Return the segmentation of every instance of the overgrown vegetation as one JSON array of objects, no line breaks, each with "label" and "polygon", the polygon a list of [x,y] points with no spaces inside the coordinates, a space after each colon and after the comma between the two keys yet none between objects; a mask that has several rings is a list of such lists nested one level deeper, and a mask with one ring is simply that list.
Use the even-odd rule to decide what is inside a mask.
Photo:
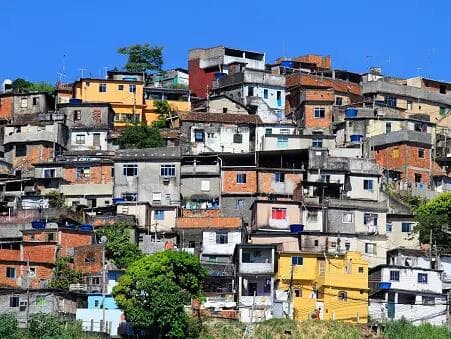
[{"label": "overgrown vegetation", "polygon": [[430,324],[425,323],[417,326],[412,324],[404,319],[400,319],[402,320],[387,322],[384,332],[384,337],[388,339],[422,339],[426,338],[437,339],[447,339],[451,338],[451,334],[447,327],[443,326],[434,326]]},{"label": "overgrown vegetation", "polygon": [[149,127],[144,124],[140,124],[136,125],[131,125],[126,127],[123,131],[118,140],[121,149],[137,148],[139,149],[146,148],[152,148],[164,146],[164,141],[160,133],[159,128],[155,127]]},{"label": "overgrown vegetation", "polygon": [[136,244],[130,242],[130,231],[128,225],[125,223],[111,224],[96,230],[96,232],[99,238],[105,236],[107,240],[105,245],[106,253],[105,252],[107,258],[113,260],[116,265],[120,268],[127,268],[132,263],[142,257],[143,255],[139,248]]},{"label": "overgrown vegetation", "polygon": [[70,263],[71,260],[70,257],[58,257],[56,260],[54,269],[53,270],[53,274],[52,279],[50,283],[50,287],[59,289],[68,290],[70,284],[75,284],[80,283],[82,276],[81,272],[79,272],[71,268]]},{"label": "overgrown vegetation", "polygon": [[18,93],[24,93],[37,91],[40,92],[48,92],[50,93],[54,91],[55,87],[47,83],[43,82],[31,82],[26,80],[22,78],[18,78],[14,80],[10,86],[13,92]]},{"label": "overgrown vegetation", "polygon": [[172,110],[167,100],[157,100],[153,102],[156,109],[159,114],[159,119],[153,122],[153,127],[159,128],[163,128],[168,127],[168,120],[167,120],[170,115]]},{"label": "overgrown vegetation", "polygon": [[55,208],[60,208],[64,206],[65,204],[65,199],[63,194],[55,190],[45,194],[44,197],[49,199],[49,206]]},{"label": "overgrown vegetation", "polygon": [[185,252],[175,251],[163,251],[150,256],[143,257],[130,265],[113,290],[113,295],[118,306],[126,312],[127,318],[132,324],[135,329],[144,331],[151,338],[177,338],[198,337],[200,329],[195,320],[191,319],[184,310],[184,305],[189,304],[191,298],[199,297],[201,292],[201,283],[206,274],[198,258]]},{"label": "overgrown vegetation", "polygon": [[451,193],[442,193],[437,197],[421,204],[416,210],[416,215],[415,217],[419,224],[415,227],[415,231],[419,233],[420,242],[424,243],[429,242],[430,233],[432,230],[433,239],[434,243],[436,241],[438,246],[446,250],[451,250],[451,244],[450,242],[451,238],[449,233],[451,230]]}]

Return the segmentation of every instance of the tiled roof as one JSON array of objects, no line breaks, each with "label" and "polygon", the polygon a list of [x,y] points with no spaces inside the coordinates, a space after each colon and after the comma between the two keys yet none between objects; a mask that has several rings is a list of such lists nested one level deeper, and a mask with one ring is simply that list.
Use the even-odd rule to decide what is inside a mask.
[{"label": "tiled roof", "polygon": [[356,95],[361,95],[361,89],[359,84],[354,83],[336,79],[307,74],[296,74],[298,73],[287,76],[287,88],[295,86],[315,87],[324,88],[334,88],[335,91],[343,93],[350,93]]},{"label": "tiled roof", "polygon": [[239,114],[215,113],[198,113],[192,112],[190,113],[180,114],[180,119],[183,121],[208,122],[219,123],[246,124],[258,124],[262,123],[261,119],[257,115]]},{"label": "tiled roof", "polygon": [[176,227],[179,228],[203,228],[210,229],[208,228],[223,229],[233,229],[241,227],[241,218],[237,217],[183,217],[177,218]]}]

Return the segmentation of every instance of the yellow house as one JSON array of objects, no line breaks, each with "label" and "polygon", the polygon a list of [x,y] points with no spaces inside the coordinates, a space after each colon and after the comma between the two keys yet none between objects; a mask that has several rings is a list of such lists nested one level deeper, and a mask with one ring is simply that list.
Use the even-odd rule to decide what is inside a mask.
[{"label": "yellow house", "polygon": [[74,83],[74,97],[85,102],[106,102],[110,103],[115,114],[114,121],[114,127],[123,127],[132,122],[138,122],[142,120],[144,104],[144,97],[143,93],[144,83],[144,75],[140,73],[121,72],[109,71],[107,79],[91,78],[81,78]]},{"label": "yellow house", "polygon": [[292,301],[293,315],[294,319],[301,320],[313,319],[319,316],[320,319],[342,321],[358,323],[366,323],[368,315],[368,262],[362,259],[362,255],[358,252],[350,252],[335,255],[309,252],[283,252],[278,255],[278,271],[276,277],[277,284],[276,289],[277,293],[282,294],[288,292],[288,300]]},{"label": "yellow house", "polygon": [[153,87],[144,87],[144,98],[145,106],[143,112],[143,120],[147,125],[151,126],[153,122],[159,118],[159,114],[155,106],[155,101],[160,100],[166,100],[170,106],[173,111],[179,113],[185,113],[191,111],[191,104],[190,99],[189,90],[185,89],[165,88]]}]

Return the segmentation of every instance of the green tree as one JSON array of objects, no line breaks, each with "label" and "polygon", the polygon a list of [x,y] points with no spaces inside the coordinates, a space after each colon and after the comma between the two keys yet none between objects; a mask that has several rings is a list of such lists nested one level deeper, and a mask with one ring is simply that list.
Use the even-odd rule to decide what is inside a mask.
[{"label": "green tree", "polygon": [[135,125],[127,126],[123,131],[121,135],[118,140],[119,144],[121,148],[152,148],[164,146],[164,142],[162,137],[158,128],[154,127],[149,127],[143,123],[139,125]]},{"label": "green tree", "polygon": [[13,81],[11,85],[11,89],[15,92],[19,93],[23,93],[35,91],[42,92],[53,92],[55,88],[51,85],[45,82],[30,82],[22,78],[18,78]]},{"label": "green tree", "polygon": [[153,127],[159,128],[163,128],[167,127],[168,124],[167,119],[170,115],[172,111],[172,110],[167,100],[157,100],[153,102],[156,109],[159,114],[159,119],[153,122]]},{"label": "green tree", "polygon": [[113,260],[116,265],[121,268],[125,268],[135,261],[142,257],[142,253],[136,244],[130,243],[130,232],[127,224],[123,223],[119,223],[106,226],[95,231],[99,237],[105,236],[107,240],[105,247],[106,251],[106,257]]},{"label": "green tree", "polygon": [[183,306],[189,302],[191,298],[200,296],[201,283],[206,274],[200,263],[198,258],[188,253],[176,251],[163,251],[150,256],[144,257],[130,265],[113,290],[113,295],[118,306],[125,311],[128,320],[137,328],[146,330],[155,336],[172,338],[179,337],[187,337],[190,332],[191,323],[185,312]]},{"label": "green tree", "polygon": [[18,333],[18,323],[16,315],[13,313],[2,313],[4,314],[0,314],[0,338],[7,338],[11,339],[18,338],[21,336]]},{"label": "green tree", "polygon": [[160,71],[163,64],[163,57],[162,55],[163,47],[159,46],[152,46],[147,43],[143,44],[138,44],[127,47],[122,47],[118,49],[118,53],[128,56],[128,60],[125,69],[129,72],[137,72],[156,71]]},{"label": "green tree", "polygon": [[53,270],[53,274],[52,279],[50,283],[50,287],[55,288],[61,289],[68,290],[70,284],[75,284],[79,283],[82,277],[81,273],[71,268],[69,264],[71,259],[68,257],[59,257],[56,261],[55,266]]},{"label": "green tree", "polygon": [[430,233],[432,230],[433,240],[437,242],[437,245],[446,249],[451,249],[450,236],[449,232],[451,231],[451,193],[443,193],[437,197],[421,204],[416,211],[416,219],[418,223],[414,230],[419,233],[419,241],[424,243],[429,242]]},{"label": "green tree", "polygon": [[32,315],[28,332],[28,337],[31,338],[60,339],[77,339],[82,337],[83,335],[82,325],[80,321],[73,321],[65,322],[60,319],[56,316],[50,314],[39,313]]}]

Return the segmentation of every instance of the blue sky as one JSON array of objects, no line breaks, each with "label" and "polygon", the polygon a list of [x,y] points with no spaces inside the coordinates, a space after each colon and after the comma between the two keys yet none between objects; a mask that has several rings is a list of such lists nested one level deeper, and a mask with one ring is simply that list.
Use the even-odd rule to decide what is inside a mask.
[{"label": "blue sky", "polygon": [[67,76],[66,81],[71,81],[80,75],[80,68],[86,69],[85,75],[99,76],[105,67],[123,66],[126,57],[116,54],[117,47],[146,42],[164,46],[165,68],[187,67],[187,54],[189,48],[222,45],[266,52],[268,63],[280,56],[296,56],[308,53],[331,54],[334,67],[360,72],[366,71],[369,66],[380,65],[385,74],[404,77],[420,75],[451,82],[451,29],[449,25],[451,1],[390,0],[304,1],[300,0],[270,1],[234,1],[167,1],[149,0],[119,1],[115,0],[41,1],[14,1],[0,0],[0,17],[2,42],[0,52],[0,79],[21,77],[34,81],[44,80],[52,83],[56,81],[64,63]]}]

